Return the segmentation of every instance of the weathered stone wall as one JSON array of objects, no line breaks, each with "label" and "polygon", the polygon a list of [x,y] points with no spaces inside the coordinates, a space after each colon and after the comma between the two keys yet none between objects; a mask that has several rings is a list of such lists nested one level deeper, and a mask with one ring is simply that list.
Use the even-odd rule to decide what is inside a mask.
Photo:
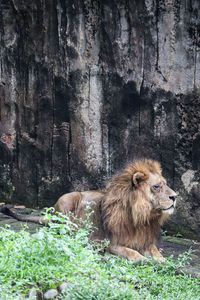
[{"label": "weathered stone wall", "polygon": [[0,173],[1,201],[11,201],[25,203],[31,206],[52,205],[61,194],[75,189],[79,190],[103,188],[107,179],[117,170],[134,157],[146,156],[160,160],[169,183],[174,188],[180,192],[180,199],[178,208],[169,228],[177,230],[183,234],[200,238],[199,232],[200,224],[200,94],[200,2],[196,0],[154,0],[120,0],[36,0],[32,1],[18,0],[1,0],[0,21],[0,98]]}]

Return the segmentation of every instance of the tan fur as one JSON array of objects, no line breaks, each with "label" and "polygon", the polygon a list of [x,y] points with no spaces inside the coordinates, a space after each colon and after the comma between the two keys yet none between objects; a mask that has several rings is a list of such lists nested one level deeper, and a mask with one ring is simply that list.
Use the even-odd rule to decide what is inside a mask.
[{"label": "tan fur", "polygon": [[[163,259],[160,253],[155,251],[155,244],[158,238],[160,231],[160,225],[162,225],[163,221],[168,218],[168,213],[164,211],[174,204],[173,200],[169,198],[170,196],[175,198],[176,196],[175,192],[166,185],[165,180],[162,176],[160,164],[158,162],[150,160],[140,160],[130,165],[120,174],[114,176],[108,184],[106,190],[106,194],[102,203],[102,212],[104,227],[111,242],[111,252],[117,254],[116,245],[123,246],[138,252],[138,258],[141,258],[140,255],[148,255],[156,257],[158,259]],[[159,191],[154,191],[153,186],[162,183]],[[131,259],[131,255],[127,256],[126,252],[124,257]],[[122,257],[123,256],[120,247],[119,252]],[[113,251],[113,245],[115,245],[115,251]],[[168,212],[171,213],[173,208]]]},{"label": "tan fur", "polygon": [[[168,187],[164,178],[163,178],[160,164],[156,161],[144,159],[135,162],[127,166],[122,173],[114,176],[108,183],[105,192],[96,191],[80,192],[72,193],[63,195],[55,205],[55,209],[62,212],[72,211],[78,217],[85,218],[85,207],[89,204],[93,203],[92,208],[94,212],[92,217],[92,221],[97,230],[95,230],[91,238],[101,240],[105,238],[110,239],[110,246],[108,250],[112,253],[123,257],[137,261],[146,258],[143,256],[151,256],[159,260],[165,260],[156,247],[156,242],[160,233],[160,227],[163,223],[173,211],[176,196],[175,192]],[[153,189],[153,185],[160,185],[159,191]],[[174,197],[173,200],[168,197]],[[167,211],[172,205],[173,207]]]},{"label": "tan fur", "polygon": [[[91,237],[94,240],[103,240],[106,238],[110,240],[109,252],[137,262],[146,257],[144,256],[151,256],[159,260],[164,261],[163,257],[156,247],[156,242],[160,233],[160,227],[162,224],[174,210],[175,204],[176,193],[167,186],[165,180],[162,176],[160,164],[156,161],[145,159],[131,163],[121,173],[114,176],[108,183],[105,191],[97,191],[75,192],[66,194],[59,198],[54,207],[56,211],[66,214],[71,211],[76,217],[86,219],[86,207],[89,205],[93,211],[92,220],[95,229]],[[26,220],[31,221],[31,216]]]}]

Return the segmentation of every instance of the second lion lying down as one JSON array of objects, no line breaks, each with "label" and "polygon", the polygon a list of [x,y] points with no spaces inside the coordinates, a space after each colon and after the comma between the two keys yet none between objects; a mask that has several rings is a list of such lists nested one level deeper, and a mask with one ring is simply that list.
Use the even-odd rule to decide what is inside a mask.
[{"label": "second lion lying down", "polygon": [[[162,175],[160,164],[156,161],[145,159],[133,162],[120,173],[114,176],[108,183],[105,191],[97,191],[75,192],[65,194],[59,198],[54,207],[56,211],[66,214],[72,212],[76,217],[86,219],[86,208],[89,204],[94,213],[92,214],[91,219],[96,229],[91,237],[94,240],[103,240],[106,238],[110,240],[109,252],[130,260],[139,261],[147,256],[151,256],[160,261],[164,261],[163,257],[156,247],[156,243],[160,233],[160,227],[174,210],[177,196],[175,192],[167,186],[166,182]],[[42,217],[21,216],[14,213],[5,207],[0,211],[21,221],[27,221],[46,224]]]}]

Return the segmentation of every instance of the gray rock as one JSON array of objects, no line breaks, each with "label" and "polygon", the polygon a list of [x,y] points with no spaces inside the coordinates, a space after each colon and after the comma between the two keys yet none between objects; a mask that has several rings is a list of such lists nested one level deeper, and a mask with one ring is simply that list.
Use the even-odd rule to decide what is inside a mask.
[{"label": "gray rock", "polygon": [[59,290],[62,292],[63,292],[69,287],[69,283],[65,282],[63,283],[59,286]]},{"label": "gray rock", "polygon": [[37,292],[33,287],[28,293],[28,297],[35,299],[37,299]]},{"label": "gray rock", "polygon": [[46,292],[45,292],[43,296],[45,300],[52,299],[58,296],[58,291],[55,289],[51,289],[49,290]]},{"label": "gray rock", "polygon": [[35,288],[31,288],[33,289],[30,289],[27,296],[28,296],[28,299],[35,300],[42,300],[43,299],[42,295],[40,291],[35,290]]},{"label": "gray rock", "polygon": [[[60,195],[66,191],[105,188],[105,183],[112,174],[135,156],[146,156],[158,159],[162,162],[163,172],[169,183],[182,197],[176,215],[168,226],[172,232],[177,230],[186,236],[191,236],[200,239],[200,206],[199,199],[191,195],[193,189],[199,190],[200,151],[200,136],[199,131],[200,107],[200,50],[199,34],[200,20],[198,13],[199,0],[187,1],[108,1],[90,0],[47,1],[49,5],[43,5],[43,1],[2,1],[0,19],[1,29],[0,116],[0,198],[4,201],[24,204],[28,207],[35,206],[52,206]],[[189,169],[194,177],[188,185],[180,180]]]}]

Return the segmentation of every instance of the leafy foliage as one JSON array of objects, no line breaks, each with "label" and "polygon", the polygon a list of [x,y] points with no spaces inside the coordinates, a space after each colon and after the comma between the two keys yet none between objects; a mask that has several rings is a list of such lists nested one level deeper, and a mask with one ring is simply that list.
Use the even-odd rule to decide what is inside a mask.
[{"label": "leafy foliage", "polygon": [[166,264],[160,265],[152,260],[140,266],[135,266],[133,262],[129,261],[110,255],[103,256],[99,253],[105,245],[98,246],[94,243],[90,243],[89,238],[92,228],[91,224],[87,220],[78,224],[77,219],[74,224],[65,216],[58,214],[52,216],[49,210],[44,218],[52,221],[49,228],[45,227],[39,229],[35,234],[31,235],[25,228],[18,233],[5,228],[0,231],[0,291],[1,299],[20,299],[20,294],[25,295],[30,288],[34,287],[39,290],[44,291],[50,288],[55,288],[64,281],[69,283],[66,293],[59,296],[59,299],[66,299],[66,295],[71,299],[164,299],[200,299],[200,281],[183,273],[177,275],[177,269],[187,263],[187,255],[185,254],[175,262],[170,258]]}]

